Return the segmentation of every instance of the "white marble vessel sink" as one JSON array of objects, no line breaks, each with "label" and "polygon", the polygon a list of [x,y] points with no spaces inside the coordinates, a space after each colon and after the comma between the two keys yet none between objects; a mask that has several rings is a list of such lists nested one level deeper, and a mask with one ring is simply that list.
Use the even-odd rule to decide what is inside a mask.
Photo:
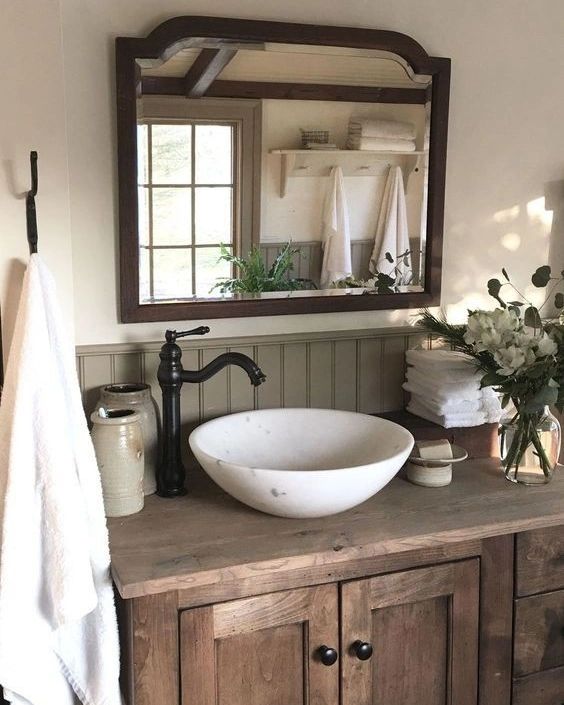
[{"label": "white marble vessel sink", "polygon": [[401,468],[412,450],[414,440],[409,431],[391,421],[353,412],[319,409],[268,409],[232,414],[204,423],[191,433],[189,442],[195,457],[210,477],[228,493],[240,501],[265,513],[292,518],[309,518],[327,516],[347,510],[365,501],[385,486]]}]

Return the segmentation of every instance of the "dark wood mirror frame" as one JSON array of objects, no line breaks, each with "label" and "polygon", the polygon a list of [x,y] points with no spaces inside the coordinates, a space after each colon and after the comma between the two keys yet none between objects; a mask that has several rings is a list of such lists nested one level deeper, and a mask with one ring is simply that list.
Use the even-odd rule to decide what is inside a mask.
[{"label": "dark wood mirror frame", "polygon": [[[121,322],[165,321],[341,311],[411,308],[438,305],[440,300],[446,158],[450,78],[450,59],[429,56],[419,44],[407,35],[385,30],[194,16],[182,16],[165,21],[144,38],[117,37],[116,42],[118,156]],[[416,73],[432,76],[432,93],[429,162],[427,231],[424,291],[386,295],[316,296],[275,299],[181,302],[139,304],[139,279],[136,99],[141,76],[137,60],[165,61],[180,49],[201,44],[203,40],[216,43],[218,48],[228,42],[273,42],[389,51],[405,59]],[[401,102],[401,90],[373,88],[369,102]],[[340,86],[341,100],[354,100],[346,87]]]}]

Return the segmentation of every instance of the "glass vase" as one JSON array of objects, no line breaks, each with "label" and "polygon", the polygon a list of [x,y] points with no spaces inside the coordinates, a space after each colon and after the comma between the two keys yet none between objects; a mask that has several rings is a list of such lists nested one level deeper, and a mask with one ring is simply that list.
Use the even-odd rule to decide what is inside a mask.
[{"label": "glass vase", "polygon": [[551,479],[560,454],[561,436],[561,429],[560,424],[547,406],[537,413],[517,413],[511,418],[501,419],[499,431],[500,455],[506,478],[513,482],[526,485],[536,485],[548,483]]}]

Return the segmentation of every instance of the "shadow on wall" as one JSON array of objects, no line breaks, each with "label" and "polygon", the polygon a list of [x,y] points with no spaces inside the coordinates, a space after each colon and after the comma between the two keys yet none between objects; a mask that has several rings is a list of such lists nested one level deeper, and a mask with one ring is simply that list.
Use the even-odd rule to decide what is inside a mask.
[{"label": "shadow on wall", "polygon": [[549,264],[554,272],[561,272],[564,268],[564,180],[548,182],[545,186],[545,210],[553,212],[551,233],[550,235]]},{"label": "shadow on wall", "polygon": [[[560,272],[564,270],[564,180],[548,182],[545,186],[545,205],[546,209],[553,212],[552,225],[550,239],[549,260],[548,262],[554,272]],[[556,413],[560,423],[564,425],[564,415]],[[560,455],[559,462],[564,464],[564,447]]]},{"label": "shadow on wall", "polygon": [[0,329],[0,356],[3,352],[4,364],[5,364],[9,352],[9,348],[6,341],[11,341],[13,333],[17,311],[19,303],[26,266],[22,260],[17,259],[13,259],[9,261],[7,268],[7,275],[2,299],[5,303],[4,316],[0,311],[0,320],[1,324]]}]

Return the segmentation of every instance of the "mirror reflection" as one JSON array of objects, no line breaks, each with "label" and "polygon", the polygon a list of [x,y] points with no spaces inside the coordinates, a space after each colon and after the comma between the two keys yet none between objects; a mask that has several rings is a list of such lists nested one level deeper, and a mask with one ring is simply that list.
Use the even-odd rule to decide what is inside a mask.
[{"label": "mirror reflection", "polygon": [[139,62],[141,79],[137,99],[140,303],[186,300],[361,295],[423,290],[426,233],[430,100],[430,77],[415,75],[399,56],[369,50],[272,44],[208,47],[204,45],[181,50],[164,63]]}]

